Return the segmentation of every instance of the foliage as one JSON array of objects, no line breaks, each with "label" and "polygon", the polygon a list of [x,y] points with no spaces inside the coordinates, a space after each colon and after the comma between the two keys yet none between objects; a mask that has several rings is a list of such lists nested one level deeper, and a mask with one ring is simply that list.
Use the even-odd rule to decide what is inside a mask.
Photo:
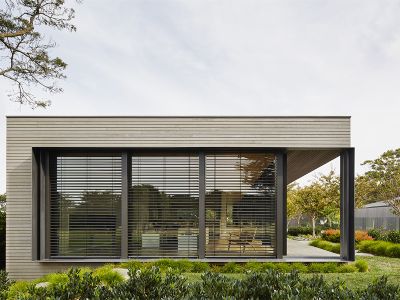
[{"label": "foliage", "polygon": [[298,204],[298,193],[299,187],[297,183],[290,183],[287,187],[287,219],[289,222],[291,218],[292,219],[301,215],[301,208]]},{"label": "foliage", "polygon": [[311,240],[310,245],[316,247],[332,252],[339,254],[340,252],[340,244],[326,241],[320,239],[316,239],[312,241]]},{"label": "foliage", "polygon": [[375,240],[387,241],[389,242],[396,243],[400,243],[400,230],[392,230],[374,229],[370,229],[368,232],[369,235]]},{"label": "foliage", "polygon": [[65,78],[64,71],[67,65],[60,57],[51,57],[50,52],[57,45],[42,34],[48,27],[58,30],[76,31],[76,27],[70,23],[74,16],[74,9],[65,7],[65,0],[5,0],[5,4],[0,7],[0,54],[2,58],[0,66],[0,76],[7,79],[15,85],[15,89],[10,96],[11,100],[15,101],[21,104],[27,104],[34,108],[38,106],[44,107],[48,105],[49,101],[38,100],[30,91],[31,86],[38,86],[48,92],[55,93],[63,91],[56,86],[56,80]]},{"label": "foliage", "polygon": [[313,231],[312,227],[306,226],[299,226],[295,227],[289,227],[288,230],[288,235],[294,236],[305,235],[311,235]]},{"label": "foliage", "polygon": [[389,285],[388,280],[386,276],[382,276],[376,280],[364,290],[359,292],[359,298],[362,299],[399,299],[400,295],[400,288],[398,285],[390,284]]},{"label": "foliage", "polygon": [[116,271],[112,270],[116,267],[113,265],[105,265],[102,267],[98,268],[93,272],[93,276],[98,278],[102,284],[110,286],[114,285],[123,281],[124,279],[122,275]]},{"label": "foliage", "polygon": [[3,270],[0,270],[0,299],[5,299],[7,296],[7,292],[10,287],[14,282],[8,278],[8,273]]},{"label": "foliage", "polygon": [[361,252],[370,253],[375,255],[392,257],[399,258],[400,258],[400,244],[390,243],[392,242],[380,241],[362,241],[358,246],[358,248]]},{"label": "foliage", "polygon": [[312,221],[312,227],[313,229],[312,234],[315,238],[315,230],[317,218],[323,217],[324,210],[328,204],[325,200],[323,187],[317,182],[313,182],[313,183],[298,190],[298,205],[302,208],[302,212],[307,215],[309,215]]},{"label": "foliage", "polygon": [[364,260],[357,260],[354,265],[355,265],[355,266],[358,270],[360,272],[367,272],[368,270],[368,263]]},{"label": "foliage", "polygon": [[375,184],[376,188],[377,199],[381,199],[391,206],[393,213],[400,216],[400,148],[393,150],[389,150],[385,152],[379,157],[373,160],[368,160],[363,162],[363,165],[366,165],[371,169],[365,173],[365,176]]},{"label": "foliage", "polygon": [[243,271],[243,270],[242,266],[233,262],[227,262],[229,263],[225,263],[220,269],[220,272],[223,273],[242,273]]},{"label": "foliage", "polygon": [[367,234],[369,233],[365,231],[361,231],[357,230],[355,232],[355,239],[356,243],[358,243],[362,241],[373,240],[373,238]]},{"label": "foliage", "polygon": [[340,230],[336,229],[329,229],[322,231],[321,236],[322,239],[327,241],[335,243],[339,243],[340,241]]}]

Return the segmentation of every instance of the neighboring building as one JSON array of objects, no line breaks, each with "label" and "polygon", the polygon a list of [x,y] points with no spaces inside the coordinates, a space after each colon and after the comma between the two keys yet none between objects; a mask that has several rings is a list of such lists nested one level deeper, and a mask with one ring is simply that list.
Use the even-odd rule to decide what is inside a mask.
[{"label": "neighboring building", "polygon": [[32,278],[73,265],[86,265],[122,261],[133,258],[146,260],[162,257],[199,259],[208,261],[285,260],[286,248],[286,185],[335,158],[341,156],[341,200],[342,260],[354,260],[354,151],[350,142],[350,117],[7,117],[7,270],[14,279]]},{"label": "neighboring building", "polygon": [[393,214],[391,207],[383,201],[368,204],[361,208],[355,210],[355,230],[367,230],[375,228],[380,228],[390,230],[400,230],[400,217]]}]

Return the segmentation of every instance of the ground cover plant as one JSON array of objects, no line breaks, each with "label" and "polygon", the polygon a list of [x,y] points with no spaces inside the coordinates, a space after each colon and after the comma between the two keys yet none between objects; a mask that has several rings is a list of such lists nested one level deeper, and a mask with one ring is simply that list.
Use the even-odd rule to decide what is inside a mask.
[{"label": "ground cover plant", "polygon": [[182,274],[169,268],[166,272],[155,266],[149,268],[139,269],[129,268],[129,279],[121,282],[114,282],[111,286],[101,285],[98,277],[92,272],[83,272],[78,269],[71,269],[67,274],[67,280],[47,287],[38,287],[33,284],[26,284],[18,290],[14,288],[12,292],[6,295],[7,299],[152,299],[397,299],[400,295],[400,289],[398,285],[388,282],[386,277],[379,278],[366,289],[351,289],[345,286],[344,282],[337,281],[333,282],[328,282],[321,276],[314,275],[309,278],[302,278],[297,271],[286,273],[271,269],[264,272],[250,272],[237,279],[219,273],[207,272],[202,274],[200,280],[191,282]]},{"label": "ground cover plant", "polygon": [[338,243],[331,242],[324,240],[320,239],[316,239],[310,242],[311,247],[312,246],[320,248],[331,252],[339,254],[340,252],[340,244]]},{"label": "ground cover plant", "polygon": [[400,244],[383,241],[362,241],[357,247],[361,252],[370,253],[375,255],[391,257],[398,258],[400,258]]}]

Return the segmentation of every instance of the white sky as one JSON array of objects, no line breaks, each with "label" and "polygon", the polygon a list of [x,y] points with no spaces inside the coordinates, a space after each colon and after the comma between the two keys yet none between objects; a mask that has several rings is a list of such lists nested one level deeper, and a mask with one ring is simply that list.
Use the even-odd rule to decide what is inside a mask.
[{"label": "white sky", "polygon": [[5,115],[352,115],[352,144],[356,149],[356,170],[361,173],[360,162],[377,156],[386,150],[400,147],[400,1],[377,0],[341,1],[272,1],[230,0],[222,1],[187,0],[175,1],[161,0],[125,1],[87,0],[76,7],[77,13],[75,22],[78,28],[77,33],[51,32],[51,36],[59,44],[55,52],[69,64],[67,71],[68,78],[59,84],[66,90],[62,95],[48,95],[54,104],[47,110],[34,110],[9,102],[6,96],[9,89],[8,81],[0,80],[0,193],[5,192]]}]

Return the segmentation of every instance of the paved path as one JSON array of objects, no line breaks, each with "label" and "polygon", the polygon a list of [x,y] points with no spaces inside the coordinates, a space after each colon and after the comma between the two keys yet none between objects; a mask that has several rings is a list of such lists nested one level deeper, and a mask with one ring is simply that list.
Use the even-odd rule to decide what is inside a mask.
[{"label": "paved path", "polygon": [[309,245],[309,241],[301,241],[289,239],[287,241],[287,253],[288,251],[286,258],[317,258],[315,259],[324,258],[339,258],[339,255],[335,253],[331,252],[315,247]]}]

